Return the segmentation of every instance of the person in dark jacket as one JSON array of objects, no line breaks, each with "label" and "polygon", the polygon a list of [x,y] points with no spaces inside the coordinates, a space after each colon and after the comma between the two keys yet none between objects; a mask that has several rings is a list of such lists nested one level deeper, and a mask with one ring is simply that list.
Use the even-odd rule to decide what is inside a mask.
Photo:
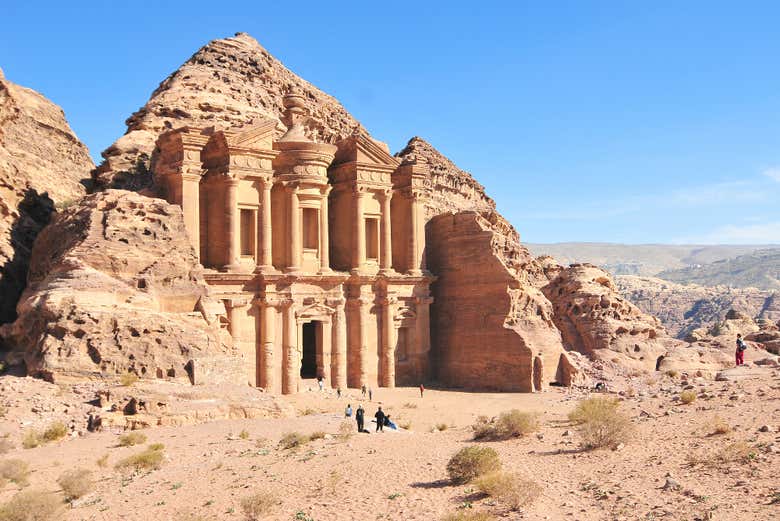
[{"label": "person in dark jacket", "polygon": [[363,432],[364,428],[364,410],[361,404],[360,406],[359,404],[358,408],[355,413],[355,416],[357,424],[358,432]]},{"label": "person in dark jacket", "polygon": [[736,366],[744,365],[744,353],[747,348],[747,346],[743,339],[741,334],[737,334],[735,358],[736,360]]},{"label": "person in dark jacket", "polygon": [[385,414],[382,410],[381,405],[375,415],[377,427],[376,426],[376,431],[381,431],[383,432],[384,423],[385,419]]}]

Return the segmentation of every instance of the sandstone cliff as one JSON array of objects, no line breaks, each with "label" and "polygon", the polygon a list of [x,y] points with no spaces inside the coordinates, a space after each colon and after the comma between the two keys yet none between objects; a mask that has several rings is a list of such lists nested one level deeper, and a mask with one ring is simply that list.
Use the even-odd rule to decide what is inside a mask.
[{"label": "sandstone cliff", "polygon": [[100,189],[109,187],[139,189],[150,184],[149,161],[159,134],[170,129],[189,125],[227,127],[241,126],[259,117],[271,118],[279,121],[278,136],[285,131],[280,119],[283,112],[282,97],[289,87],[294,85],[301,88],[311,116],[306,123],[311,138],[321,142],[333,143],[362,127],[335,98],[331,97],[296,75],[270,54],[252,37],[244,33],[238,33],[233,37],[211,41],[197,52],[159,85],[145,105],[126,120],[128,132],[102,153],[105,162],[94,172],[96,187]]},{"label": "sandstone cliff", "polygon": [[690,284],[684,285],[657,278],[647,277],[622,276],[616,278],[617,286],[621,294],[645,312],[658,317],[670,333],[678,338],[684,339],[697,329],[707,329],[724,320],[731,309],[753,318],[762,318],[770,320],[780,320],[780,300],[774,292],[748,288],[734,288],[723,286],[708,287]]},{"label": "sandstone cliff", "polygon": [[89,172],[94,167],[88,151],[71,130],[61,109],[38,93],[8,81],[0,74],[0,324],[14,320],[16,303],[25,285],[31,250],[35,237],[48,222],[55,205],[64,205],[81,197],[85,191],[81,181],[89,178]]},{"label": "sandstone cliff", "polygon": [[195,382],[242,381],[241,360],[230,339],[220,328],[221,304],[211,301],[194,251],[187,238],[180,208],[158,199],[152,199],[130,192],[111,190],[90,196],[59,214],[39,235],[34,246],[28,287],[21,298],[17,322],[3,326],[0,332],[17,346],[29,374],[47,378],[108,376],[131,372],[143,377],[188,379]]}]

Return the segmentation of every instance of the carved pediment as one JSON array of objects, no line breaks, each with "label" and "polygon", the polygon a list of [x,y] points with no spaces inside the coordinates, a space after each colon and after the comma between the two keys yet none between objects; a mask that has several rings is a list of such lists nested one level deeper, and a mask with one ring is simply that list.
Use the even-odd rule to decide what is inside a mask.
[{"label": "carved pediment", "polygon": [[334,162],[334,165],[345,163],[356,163],[372,165],[380,165],[395,168],[399,165],[399,160],[392,156],[387,149],[366,135],[358,134],[344,139],[337,143],[338,148]]},{"label": "carved pediment", "polygon": [[268,119],[262,119],[260,120],[255,120],[248,126],[225,132],[227,140],[228,146],[232,148],[271,150],[273,143],[276,121]]},{"label": "carved pediment", "polygon": [[313,319],[321,317],[326,317],[331,315],[335,312],[335,308],[330,307],[322,303],[313,303],[315,304],[308,305],[297,311],[296,315],[299,319],[304,318],[309,318]]}]

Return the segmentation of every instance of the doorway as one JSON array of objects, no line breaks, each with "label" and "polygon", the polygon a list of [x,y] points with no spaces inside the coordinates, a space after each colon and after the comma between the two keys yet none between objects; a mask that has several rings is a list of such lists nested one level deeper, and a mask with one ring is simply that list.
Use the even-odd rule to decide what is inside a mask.
[{"label": "doorway", "polygon": [[317,378],[317,347],[318,345],[317,332],[320,328],[317,327],[318,323],[314,321],[302,324],[302,357],[300,374],[301,378]]}]

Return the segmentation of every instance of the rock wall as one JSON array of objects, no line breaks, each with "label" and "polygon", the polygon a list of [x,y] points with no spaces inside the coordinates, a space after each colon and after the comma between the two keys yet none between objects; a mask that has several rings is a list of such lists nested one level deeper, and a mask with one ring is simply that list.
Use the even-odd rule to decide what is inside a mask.
[{"label": "rock wall", "polygon": [[29,281],[18,307],[19,317],[14,323],[3,326],[0,333],[18,347],[17,356],[24,361],[28,374],[47,378],[111,376],[131,372],[141,377],[183,379],[198,383],[232,382],[245,381],[242,361],[229,336],[220,328],[220,317],[225,314],[222,304],[211,301],[194,250],[187,239],[180,207],[131,192],[110,190],[89,196],[61,213],[38,235],[33,250]]},{"label": "rock wall", "polygon": [[88,151],[71,130],[61,108],[34,91],[17,85],[5,79],[0,71],[0,324],[13,321],[16,317],[15,306],[25,286],[31,250],[36,236],[48,222],[55,208],[80,198],[86,191],[81,181],[89,179],[89,172],[94,166]]},{"label": "rock wall", "polygon": [[305,125],[310,137],[319,142],[333,143],[362,127],[335,98],[331,97],[296,75],[270,54],[252,37],[244,33],[238,33],[233,37],[211,41],[197,52],[159,85],[145,105],[126,120],[128,132],[102,153],[105,162],[93,173],[97,189],[112,188],[140,189],[150,184],[149,163],[158,135],[164,131],[189,125],[198,126],[215,126],[222,128],[241,126],[261,117],[278,120],[278,137],[286,131],[279,119],[284,111],[282,98],[289,87],[294,85],[301,88],[311,116]]},{"label": "rock wall", "polygon": [[430,220],[426,228],[429,268],[439,277],[433,286],[434,302],[432,306],[432,344],[439,379],[443,384],[470,388],[528,392],[540,389],[554,381],[567,385],[575,378],[575,369],[566,358],[559,333],[552,319],[552,306],[539,290],[514,274],[504,263],[501,255],[503,238],[492,229],[491,224],[474,211],[440,215]]},{"label": "rock wall", "polygon": [[604,270],[593,265],[579,264],[563,267],[546,258],[544,268],[550,282],[541,289],[554,306],[553,320],[561,333],[566,349],[580,352],[590,357],[616,360],[626,365],[654,370],[659,359],[669,348],[680,344],[669,337],[659,320],[645,313],[619,295],[610,275]]}]

